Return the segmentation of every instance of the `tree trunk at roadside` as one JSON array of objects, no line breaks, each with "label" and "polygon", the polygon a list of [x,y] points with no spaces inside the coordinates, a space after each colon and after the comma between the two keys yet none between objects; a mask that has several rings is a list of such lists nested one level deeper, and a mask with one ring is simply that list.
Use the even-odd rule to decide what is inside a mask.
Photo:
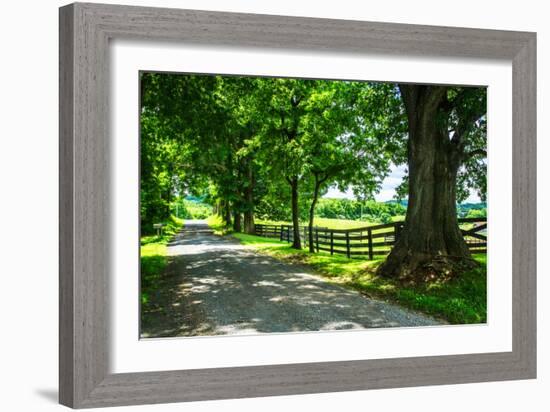
[{"label": "tree trunk at roadside", "polygon": [[292,212],[293,234],[293,242],[291,247],[297,249],[301,249],[301,244],[299,224],[299,217],[298,194],[298,176],[293,176],[289,181],[291,188],[291,198]]},{"label": "tree trunk at roadside", "polygon": [[254,212],[250,210],[246,210],[244,213],[244,229],[245,233],[249,234],[253,234],[255,233]]},{"label": "tree trunk at roadside", "polygon": [[241,232],[241,215],[239,211],[235,210],[233,214],[234,215],[233,226],[233,230],[236,232]]},{"label": "tree trunk at roadside", "polygon": [[391,252],[384,263],[379,267],[378,272],[382,276],[423,281],[442,276],[448,276],[459,273],[475,265],[458,225],[456,206],[456,180],[461,161],[462,150],[448,136],[444,110],[442,105],[446,98],[447,88],[440,86],[422,86],[400,85],[401,93],[407,111],[409,135],[408,146],[409,181],[409,196],[405,223]]},{"label": "tree trunk at roadside", "polygon": [[251,166],[249,163],[247,172],[249,185],[245,188],[245,198],[246,208],[244,212],[244,229],[245,233],[250,234],[255,234],[254,211],[254,199],[253,195],[255,183],[254,174]]},{"label": "tree trunk at roadside", "polygon": [[315,208],[318,200],[320,185],[321,184],[316,175],[315,179],[315,183],[313,197],[311,203],[309,212],[308,231],[308,238],[309,252],[314,254],[315,250],[313,231],[314,218]]},{"label": "tree trunk at roadside", "polygon": [[232,222],[231,217],[231,213],[230,202],[226,200],[223,204],[223,219],[226,226],[231,227]]}]

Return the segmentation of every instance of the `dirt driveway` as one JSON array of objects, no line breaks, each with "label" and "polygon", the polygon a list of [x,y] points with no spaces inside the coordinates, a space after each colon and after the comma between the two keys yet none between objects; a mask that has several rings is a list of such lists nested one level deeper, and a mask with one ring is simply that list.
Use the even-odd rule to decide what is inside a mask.
[{"label": "dirt driveway", "polygon": [[438,321],[391,304],[367,298],[359,293],[330,283],[302,266],[285,263],[261,254],[231,238],[215,236],[203,221],[185,221],[185,228],[168,247],[170,262],[158,293],[151,296],[154,309],[142,315],[142,338],[155,337],[213,335],[253,334],[275,332],[288,332],[438,325]]}]

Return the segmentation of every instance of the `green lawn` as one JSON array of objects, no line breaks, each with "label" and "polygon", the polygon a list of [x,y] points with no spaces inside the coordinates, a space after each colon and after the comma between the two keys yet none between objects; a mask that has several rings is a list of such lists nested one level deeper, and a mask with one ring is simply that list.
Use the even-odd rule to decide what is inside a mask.
[{"label": "green lawn", "polygon": [[[366,221],[351,220],[343,219],[339,219],[323,218],[315,217],[314,221],[314,225],[325,228],[334,229],[352,229],[356,228],[370,226],[378,223]],[[258,220],[257,219],[256,223],[261,224],[285,225],[289,225],[292,223],[284,221]],[[307,226],[308,222],[301,222],[300,225]]]},{"label": "green lawn", "polygon": [[[382,224],[379,222],[367,221],[340,219],[326,218],[314,217],[314,225],[325,228],[334,229],[352,229]],[[291,223],[287,221],[282,221],[264,220],[256,220],[256,223],[261,224],[286,225],[290,225]],[[404,220],[404,216],[393,216],[391,220],[395,222]],[[300,225],[306,226],[308,222],[301,222]]]},{"label": "green lawn", "polygon": [[166,245],[175,234],[180,230],[183,225],[183,220],[177,218],[172,216],[168,221],[164,222],[166,226],[163,229],[163,234],[159,236],[154,235],[141,237],[140,242],[140,256],[141,278],[141,301],[143,305],[147,305],[151,294],[156,288],[158,281],[162,275],[167,264],[166,250]]},{"label": "green lawn", "polygon": [[241,243],[251,246],[262,252],[286,261],[303,263],[309,265],[317,272],[331,281],[359,291],[365,295],[398,303],[409,308],[414,309],[447,321],[452,324],[486,323],[486,254],[474,255],[475,259],[480,263],[480,267],[464,274],[459,278],[413,286],[401,284],[397,281],[376,276],[375,270],[382,261],[384,257],[371,261],[364,259],[348,259],[343,255],[332,255],[323,252],[311,254],[304,250],[291,249],[288,243],[272,239],[238,233],[233,234]]}]

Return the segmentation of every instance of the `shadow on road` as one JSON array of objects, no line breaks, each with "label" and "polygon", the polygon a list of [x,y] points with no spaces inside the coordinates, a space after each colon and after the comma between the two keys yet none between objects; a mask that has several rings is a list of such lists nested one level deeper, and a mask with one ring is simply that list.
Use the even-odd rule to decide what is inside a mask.
[{"label": "shadow on road", "polygon": [[142,313],[141,334],[143,338],[152,337],[249,334],[277,332],[291,332],[431,325],[438,324],[434,320],[386,303],[367,298],[356,292],[329,283],[300,266],[281,262],[273,258],[259,254],[230,237],[218,237],[204,231],[204,226],[194,225],[200,229],[194,232],[186,224],[187,230],[179,235],[169,246],[170,262],[166,272],[159,281],[157,292],[150,297],[149,311]]}]

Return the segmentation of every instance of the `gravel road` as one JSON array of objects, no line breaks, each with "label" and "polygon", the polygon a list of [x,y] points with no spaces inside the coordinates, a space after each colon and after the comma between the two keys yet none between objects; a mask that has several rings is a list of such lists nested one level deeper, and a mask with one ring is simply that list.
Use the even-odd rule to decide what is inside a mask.
[{"label": "gravel road", "polygon": [[303,266],[286,263],[261,254],[231,238],[215,236],[203,221],[186,221],[184,230],[178,234],[168,247],[170,261],[158,292],[151,298],[154,309],[142,315],[141,338],[180,336],[254,334],[276,332],[291,332],[438,325],[438,321],[392,304],[367,298],[359,293],[330,283]]}]

